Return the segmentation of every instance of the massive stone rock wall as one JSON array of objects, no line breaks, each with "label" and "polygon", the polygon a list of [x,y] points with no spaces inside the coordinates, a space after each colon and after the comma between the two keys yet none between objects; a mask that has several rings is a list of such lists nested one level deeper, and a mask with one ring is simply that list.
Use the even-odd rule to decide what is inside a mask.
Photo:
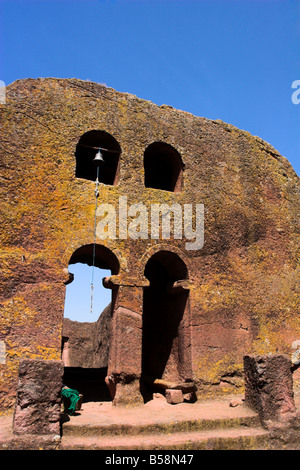
[{"label": "massive stone rock wall", "polygon": [[[73,79],[55,79],[19,80],[7,87],[6,104],[1,106],[1,131],[0,180],[1,190],[0,261],[1,265],[0,288],[1,315],[0,320],[0,339],[5,344],[6,358],[0,365],[0,406],[10,406],[14,401],[18,366],[20,358],[60,359],[65,286],[68,279],[67,267],[72,254],[81,246],[93,243],[94,205],[94,182],[75,177],[75,155],[77,143],[83,134],[91,130],[104,130],[115,138],[122,150],[117,185],[99,185],[99,200],[117,205],[120,196],[127,196],[129,205],[139,201],[149,208],[152,203],[205,204],[205,243],[203,248],[195,251],[186,251],[185,240],[96,240],[114,252],[120,264],[119,280],[128,286],[118,296],[118,307],[138,312],[142,307],[142,294],[128,288],[143,277],[146,263],[152,254],[163,249],[177,253],[187,266],[190,284],[189,305],[189,324],[191,335],[193,376],[203,394],[232,391],[242,384],[243,354],[276,352],[290,354],[292,342],[299,339],[299,187],[298,178],[288,161],[269,144],[231,125],[194,116],[167,106],[160,106],[97,84]],[[147,146],[158,141],[168,143],[178,151],[184,163],[182,191],[174,192],[145,188],[144,179],[143,156]]]},{"label": "massive stone rock wall", "polygon": [[83,322],[73,321],[64,317],[62,334],[63,338],[63,346],[62,357],[65,367],[101,368],[104,368],[108,366],[109,345],[110,335],[111,311],[111,305],[108,305],[101,314],[97,322]]}]

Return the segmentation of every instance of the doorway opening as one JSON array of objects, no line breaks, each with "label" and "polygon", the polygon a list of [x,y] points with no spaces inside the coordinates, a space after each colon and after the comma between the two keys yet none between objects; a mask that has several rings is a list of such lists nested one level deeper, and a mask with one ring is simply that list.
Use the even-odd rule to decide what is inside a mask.
[{"label": "doorway opening", "polygon": [[155,389],[152,384],[154,379],[161,379],[174,382],[185,382],[191,380],[190,336],[188,290],[180,288],[180,281],[188,278],[188,272],[185,264],[176,253],[165,251],[160,251],[151,257],[145,267],[145,277],[150,281],[150,285],[144,289],[143,306],[142,362],[142,377],[143,389],[142,393],[145,401],[149,400]]},{"label": "doorway opening", "polygon": [[[104,380],[107,374],[110,339],[110,329],[111,319],[116,299],[117,291],[106,290],[102,284],[102,278],[119,273],[119,264],[115,255],[106,247],[99,245],[95,245],[95,263],[93,301],[93,312],[91,312],[91,285],[93,254],[93,245],[85,245],[74,252],[69,262],[70,280],[67,287],[62,337],[62,359],[64,363],[64,385],[70,388],[78,390],[83,396],[83,401],[111,401],[109,391]],[[73,282],[75,289],[70,290]],[[78,310],[75,315],[74,309]]]},{"label": "doorway opening", "polygon": [[[111,301],[111,294],[110,290],[106,289],[102,286],[102,279],[111,275],[111,271],[107,269],[102,269],[95,267],[93,273],[93,267],[87,264],[78,262],[73,264],[69,264],[68,270],[73,280],[67,284],[66,291],[64,313],[64,317],[76,322],[93,322],[97,321],[105,308]],[[91,309],[91,282],[92,276],[94,279],[94,284],[96,288],[93,294],[93,304]]]}]

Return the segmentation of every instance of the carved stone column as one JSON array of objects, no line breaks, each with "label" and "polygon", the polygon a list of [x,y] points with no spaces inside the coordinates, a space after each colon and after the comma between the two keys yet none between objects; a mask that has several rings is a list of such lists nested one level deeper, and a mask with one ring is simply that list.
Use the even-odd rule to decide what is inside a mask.
[{"label": "carved stone column", "polygon": [[143,302],[143,288],[149,281],[129,280],[119,279],[118,276],[112,276],[104,280],[104,285],[113,289],[118,289],[118,293],[116,297],[111,325],[111,340],[109,356],[108,371],[106,382],[110,390],[114,405],[133,406],[143,403],[143,399],[140,391],[140,384],[142,361],[142,324]]}]

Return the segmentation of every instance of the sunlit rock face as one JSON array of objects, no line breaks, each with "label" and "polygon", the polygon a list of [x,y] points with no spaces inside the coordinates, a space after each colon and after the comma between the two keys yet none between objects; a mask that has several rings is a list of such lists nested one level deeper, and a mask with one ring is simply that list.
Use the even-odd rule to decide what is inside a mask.
[{"label": "sunlit rock face", "polygon": [[[95,83],[71,79],[20,79],[6,88],[6,104],[1,105],[1,152],[0,157],[1,213],[0,236],[1,258],[0,293],[1,299],[0,338],[4,354],[0,364],[0,406],[5,408],[14,404],[18,366],[20,358],[61,359],[65,285],[70,281],[67,269],[71,259],[111,270],[112,276],[103,283],[112,290],[108,362],[108,374],[115,384],[130,385],[144,376],[179,381],[193,380],[197,384],[198,396],[229,393],[243,390],[243,358],[244,354],[292,353],[292,344],[300,339],[299,311],[299,179],[288,161],[269,144],[231,125],[194,116],[165,105],[161,106]],[[151,209],[159,203],[178,210],[175,226],[165,238],[151,222]],[[93,257],[95,227],[95,182],[98,172],[92,161],[101,147],[104,164],[99,170],[96,250]],[[112,219],[105,219],[104,204],[108,204]],[[196,206],[204,209],[203,220],[197,216]],[[204,222],[204,241],[201,237],[200,221]]]}]

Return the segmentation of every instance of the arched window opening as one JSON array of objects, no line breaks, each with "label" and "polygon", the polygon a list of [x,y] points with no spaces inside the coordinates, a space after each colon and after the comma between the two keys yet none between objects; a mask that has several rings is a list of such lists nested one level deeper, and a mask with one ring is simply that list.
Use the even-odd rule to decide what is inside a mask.
[{"label": "arched window opening", "polygon": [[75,176],[79,178],[95,181],[97,177],[97,167],[93,161],[99,149],[100,149],[104,161],[100,168],[99,175],[99,182],[109,185],[115,185],[118,183],[119,161],[121,152],[121,148],[115,138],[106,132],[97,130],[93,130],[84,134],[79,141],[76,148],[76,169]]},{"label": "arched window opening", "polygon": [[[79,391],[83,396],[83,401],[110,401],[111,397],[104,380],[107,374],[110,339],[110,325],[117,293],[104,287],[102,283],[103,278],[119,272],[119,264],[115,255],[107,247],[95,245],[95,261],[93,273],[93,245],[87,245],[78,249],[72,256],[69,262],[69,271],[73,280],[67,284],[62,336],[62,359],[64,363],[64,384]],[[93,275],[93,308],[91,313],[91,285]]]},{"label": "arched window opening", "polygon": [[180,154],[171,145],[161,142],[155,142],[147,147],[144,156],[145,187],[156,189],[160,189],[173,192],[178,192],[182,189],[183,163]]}]

